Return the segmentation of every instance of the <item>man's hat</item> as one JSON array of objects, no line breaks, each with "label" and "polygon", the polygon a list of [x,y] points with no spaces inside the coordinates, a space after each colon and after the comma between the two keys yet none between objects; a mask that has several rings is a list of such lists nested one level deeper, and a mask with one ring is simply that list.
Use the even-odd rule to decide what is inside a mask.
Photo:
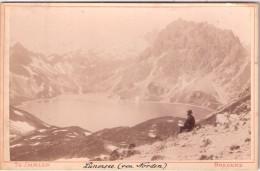
[{"label": "man's hat", "polygon": [[192,110],[188,110],[187,112],[188,114],[192,114]]}]

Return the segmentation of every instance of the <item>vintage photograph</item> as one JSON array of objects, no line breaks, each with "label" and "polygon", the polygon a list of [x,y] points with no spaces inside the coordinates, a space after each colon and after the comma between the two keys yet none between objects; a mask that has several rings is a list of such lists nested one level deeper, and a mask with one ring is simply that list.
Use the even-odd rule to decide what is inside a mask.
[{"label": "vintage photograph", "polygon": [[29,4],[25,5],[15,4],[7,4],[5,13],[9,16],[6,20],[4,44],[6,49],[4,60],[9,64],[4,66],[8,77],[4,82],[7,86],[8,94],[4,99],[5,107],[8,103],[8,111],[3,115],[8,121],[8,127],[4,126],[8,144],[4,144],[4,149],[8,148],[10,161],[59,161],[96,162],[121,161],[134,162],[149,161],[153,162],[190,161],[251,161],[256,159],[255,117],[257,92],[255,71],[256,53],[256,35],[254,19],[257,11],[255,4],[235,4],[227,6],[219,4],[204,5],[136,4],[99,4],[59,5]]}]

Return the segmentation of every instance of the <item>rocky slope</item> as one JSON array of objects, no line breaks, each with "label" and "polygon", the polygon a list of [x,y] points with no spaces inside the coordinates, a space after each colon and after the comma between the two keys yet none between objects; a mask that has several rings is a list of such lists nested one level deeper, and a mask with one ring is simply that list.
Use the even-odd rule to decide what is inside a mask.
[{"label": "rocky slope", "polygon": [[91,50],[82,50],[62,55],[62,56],[54,54],[49,56],[46,56],[32,52],[19,43],[18,43],[11,47],[10,48],[10,99],[11,105],[16,105],[28,100],[43,99],[48,99],[64,93],[77,93],[100,92],[108,91],[113,86],[115,79],[119,77],[118,74],[131,59],[121,60],[115,59],[109,54],[103,54],[103,52],[98,52]]},{"label": "rocky slope", "polygon": [[45,161],[72,158],[83,158],[87,160],[92,157],[100,155],[101,153],[108,154],[113,150],[112,144],[93,136],[90,139],[91,132],[75,126],[62,128],[46,124],[32,115],[28,113],[18,109],[14,108],[10,108],[10,155],[12,161]]},{"label": "rocky slope", "polygon": [[10,101],[12,105],[28,100],[53,97],[61,93],[65,89],[69,91],[76,91],[74,84],[70,78],[69,80],[61,70],[68,70],[68,68],[64,69],[57,65],[55,66],[56,61],[59,59],[57,55],[53,61],[49,61],[45,56],[30,51],[23,47],[21,44],[17,43],[12,47],[10,49]]},{"label": "rocky slope", "polygon": [[149,120],[132,127],[121,127],[106,129],[93,133],[76,126],[68,127],[59,127],[47,124],[40,120],[30,113],[11,107],[10,110],[10,152],[12,161],[28,161],[41,160],[39,161],[48,160],[77,160],[82,159],[82,161],[89,160],[103,160],[111,154],[115,149],[124,148],[146,144],[150,144],[165,139],[174,134],[178,131],[177,120],[183,120],[182,118],[164,117]]},{"label": "rocky slope", "polygon": [[250,159],[251,155],[251,103],[249,93],[244,94],[234,102],[214,114],[206,119],[198,123],[196,128],[191,132],[182,133],[177,136],[173,136],[165,140],[157,142],[151,145],[145,145],[136,147],[132,149],[119,149],[116,153],[112,155],[114,160],[140,160],[144,161],[157,160],[161,161],[164,160],[170,161],[171,160],[223,160]]},{"label": "rocky slope", "polygon": [[212,25],[205,23],[197,23],[186,21],[180,19],[171,23],[163,30],[159,32],[152,45],[143,52],[131,65],[125,69],[123,76],[119,83],[114,87],[114,91],[117,95],[115,98],[128,101],[157,101],[178,102],[194,104],[207,107],[214,109],[219,109],[222,105],[227,103],[238,95],[241,90],[250,79],[250,67],[249,54],[235,35],[229,30],[222,30],[217,28]]},{"label": "rocky slope", "polygon": [[163,140],[177,133],[175,132],[179,130],[177,123],[178,125],[178,120],[185,120],[182,118],[168,116],[164,117],[162,117],[149,120],[132,127],[120,127],[102,130],[92,134],[99,137],[100,137],[105,140],[107,140],[116,143],[120,147],[127,147],[131,144],[139,145],[148,144],[154,143],[154,142]]}]

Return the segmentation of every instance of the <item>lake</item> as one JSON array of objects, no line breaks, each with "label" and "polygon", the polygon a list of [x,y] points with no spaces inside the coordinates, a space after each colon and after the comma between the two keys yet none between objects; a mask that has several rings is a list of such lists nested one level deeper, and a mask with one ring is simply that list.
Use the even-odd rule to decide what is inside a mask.
[{"label": "lake", "polygon": [[50,100],[42,100],[27,102],[17,108],[19,108],[33,114],[40,119],[48,124],[62,127],[73,126],[78,126],[93,132],[107,128],[111,128],[121,126],[132,126],[151,119],[166,116],[181,117],[186,118],[186,112],[189,108],[193,111],[196,121],[203,118],[214,111],[206,108],[186,104],[168,103],[121,103],[115,102],[109,99],[103,94],[96,94],[65,94]]}]

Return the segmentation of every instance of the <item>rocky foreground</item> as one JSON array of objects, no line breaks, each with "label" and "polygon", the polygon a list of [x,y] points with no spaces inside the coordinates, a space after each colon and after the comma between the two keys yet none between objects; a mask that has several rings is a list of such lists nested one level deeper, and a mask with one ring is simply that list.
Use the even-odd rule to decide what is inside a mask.
[{"label": "rocky foreground", "polygon": [[[166,161],[175,160],[233,160],[250,159],[251,153],[251,127],[250,96],[245,96],[240,99],[232,103],[217,113],[198,123],[197,127],[191,132],[182,133],[171,137],[163,141],[157,142],[151,145],[146,145],[137,147],[132,150],[126,149],[122,149],[118,151],[117,155],[114,154],[114,158],[118,158],[115,160],[140,160],[144,161],[157,160],[168,160]],[[131,154],[133,155],[125,155],[125,153]]]},{"label": "rocky foreground", "polygon": [[226,121],[223,124],[223,121],[217,122],[217,125],[207,125],[200,128],[196,128],[193,132],[179,134],[176,138],[172,137],[163,142],[158,142],[151,145],[142,146],[135,149],[140,153],[132,156],[126,159],[129,160],[172,160],[223,160],[250,159],[251,138],[250,131],[250,113],[244,115],[243,114],[235,116],[228,117],[224,116],[219,116],[225,118]]}]

